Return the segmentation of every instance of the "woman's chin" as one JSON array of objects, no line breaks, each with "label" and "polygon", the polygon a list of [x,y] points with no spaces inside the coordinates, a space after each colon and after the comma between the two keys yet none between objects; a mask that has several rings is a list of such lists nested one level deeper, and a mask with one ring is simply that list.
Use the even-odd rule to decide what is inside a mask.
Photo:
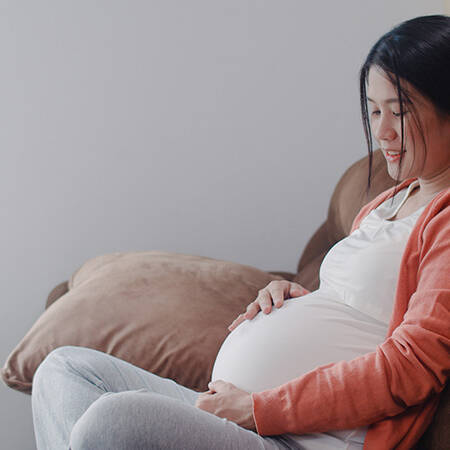
[{"label": "woman's chin", "polygon": [[390,170],[388,165],[388,173],[390,177],[394,180],[404,181],[401,178],[399,179],[398,175],[398,171],[396,170]]},{"label": "woman's chin", "polygon": [[393,163],[387,162],[387,171],[390,177],[394,180],[401,182],[409,178],[411,178],[411,176],[405,175],[402,173],[405,171],[400,171],[400,175],[399,172],[399,168],[398,163]]}]

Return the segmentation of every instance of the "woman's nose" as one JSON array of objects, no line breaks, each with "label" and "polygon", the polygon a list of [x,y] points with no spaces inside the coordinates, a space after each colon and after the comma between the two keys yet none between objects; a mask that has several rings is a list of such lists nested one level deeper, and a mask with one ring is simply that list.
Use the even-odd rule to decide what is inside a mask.
[{"label": "woman's nose", "polygon": [[390,120],[382,117],[380,117],[375,127],[374,132],[375,138],[379,141],[392,141],[397,137],[397,133],[393,125]]}]

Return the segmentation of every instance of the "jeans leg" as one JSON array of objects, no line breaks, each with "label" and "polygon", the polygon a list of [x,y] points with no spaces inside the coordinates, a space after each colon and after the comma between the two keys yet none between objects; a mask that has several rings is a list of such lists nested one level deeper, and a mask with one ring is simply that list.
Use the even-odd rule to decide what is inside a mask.
[{"label": "jeans leg", "polygon": [[198,393],[182,386],[169,379],[160,377],[113,356],[89,348],[69,346],[65,346],[53,350],[40,365],[34,375],[32,390],[32,406],[35,435],[38,450],[59,450],[68,448],[71,431],[77,421],[89,407],[93,403],[105,393],[144,389],[151,392],[155,392],[178,399],[191,405],[195,404]]}]

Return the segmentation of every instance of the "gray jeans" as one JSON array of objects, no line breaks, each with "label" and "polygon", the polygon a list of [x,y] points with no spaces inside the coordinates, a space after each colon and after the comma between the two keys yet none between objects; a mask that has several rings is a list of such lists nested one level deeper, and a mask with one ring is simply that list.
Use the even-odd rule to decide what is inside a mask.
[{"label": "gray jeans", "polygon": [[286,449],[299,447],[282,436],[263,437],[232,422],[195,407],[195,403],[198,393],[182,386],[172,380],[160,377],[105,353],[83,347],[65,346],[53,350],[39,366],[33,379],[32,406],[35,435],[38,450],[64,450],[107,449],[111,450],[166,449],[180,450],[243,449]]}]

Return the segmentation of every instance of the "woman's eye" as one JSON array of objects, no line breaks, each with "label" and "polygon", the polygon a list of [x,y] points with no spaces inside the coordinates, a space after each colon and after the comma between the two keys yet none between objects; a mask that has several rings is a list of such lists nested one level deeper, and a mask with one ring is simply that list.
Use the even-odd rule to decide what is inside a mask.
[{"label": "woman's eye", "polygon": [[[401,115],[401,113],[394,113],[392,114],[396,117],[400,117]],[[409,111],[403,111],[403,115],[404,115]]]},{"label": "woman's eye", "polygon": [[371,112],[371,115],[379,115],[380,113],[380,111],[379,110],[375,110]]}]

